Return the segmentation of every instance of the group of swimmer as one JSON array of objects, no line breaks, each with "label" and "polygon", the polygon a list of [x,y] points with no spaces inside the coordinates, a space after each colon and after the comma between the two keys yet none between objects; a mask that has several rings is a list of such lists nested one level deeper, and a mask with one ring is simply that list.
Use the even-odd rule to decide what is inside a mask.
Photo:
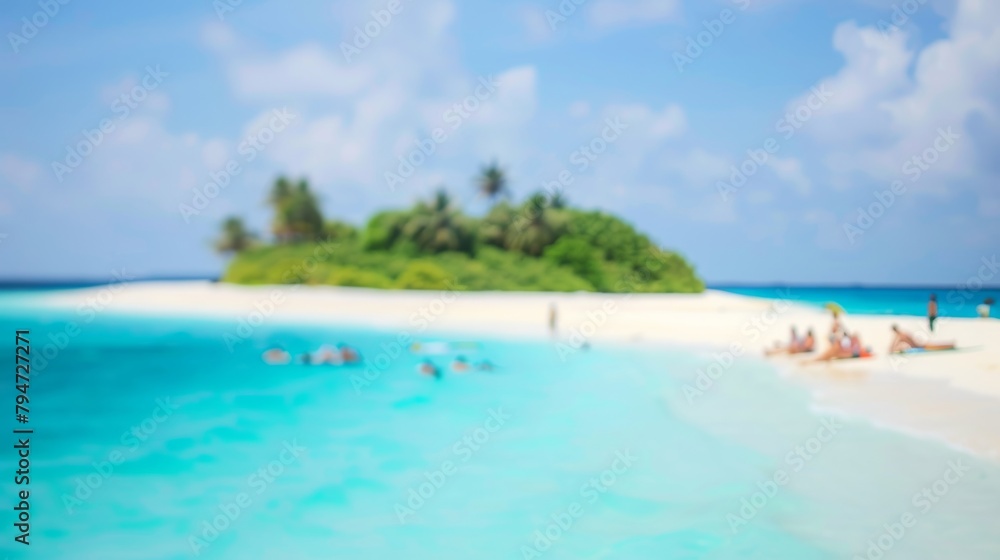
[{"label": "group of swimmer", "polygon": [[[359,351],[345,344],[338,344],[334,346],[324,344],[315,351],[301,354],[297,357],[297,362],[304,365],[335,365],[354,364],[360,362],[361,358]],[[270,365],[282,365],[291,363],[294,359],[290,353],[278,345],[265,351],[262,357],[264,361]]]},{"label": "group of swimmer", "polygon": [[[833,322],[828,338],[829,346],[826,351],[806,362],[825,362],[836,360],[868,358],[873,356],[872,348],[863,343],[858,332],[849,332],[842,321],[840,312],[833,309]],[[914,336],[893,324],[891,328],[894,334],[889,350],[890,354],[906,353],[913,351],[929,351],[952,350],[957,346],[953,343],[930,342],[924,343],[918,342]],[[773,348],[765,350],[765,355],[770,356],[782,354],[792,355],[803,354],[810,354],[816,351],[816,341],[812,328],[807,330],[805,336],[800,337],[795,326],[792,325],[788,344],[776,343]]]},{"label": "group of swimmer", "polygon": [[[262,356],[263,361],[270,365],[285,365],[295,362],[304,365],[331,365],[335,366],[355,364],[360,363],[362,359],[360,353],[352,347],[345,344],[337,344],[336,346],[322,345],[316,351],[303,353],[293,360],[293,355],[279,346],[275,346],[265,351]],[[463,355],[457,355],[450,365],[450,372],[457,374],[462,374],[474,371],[486,372],[494,370],[496,366],[486,359],[471,364]],[[443,377],[441,369],[431,359],[423,359],[417,367],[417,371],[421,374],[439,379]]]},{"label": "group of swimmer", "polygon": [[[465,357],[460,355],[455,358],[451,363],[450,368],[451,372],[457,374],[464,374],[473,371],[479,371],[484,372],[493,371],[495,367],[489,360],[483,360],[472,365]],[[423,359],[417,367],[419,373],[425,375],[439,379],[443,376],[440,368],[429,359]]]}]

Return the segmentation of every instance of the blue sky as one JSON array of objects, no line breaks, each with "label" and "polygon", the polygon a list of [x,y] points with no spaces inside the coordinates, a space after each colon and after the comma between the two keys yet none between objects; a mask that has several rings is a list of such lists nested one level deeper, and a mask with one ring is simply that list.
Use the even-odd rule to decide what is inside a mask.
[{"label": "blue sky", "polygon": [[[219,223],[228,214],[244,215],[256,230],[267,231],[266,188],[278,173],[307,176],[321,195],[326,215],[358,223],[375,209],[404,206],[444,184],[472,214],[485,210],[471,182],[481,164],[495,158],[507,169],[519,199],[568,171],[565,193],[572,202],[621,214],[666,246],[686,254],[709,282],[879,283],[912,284],[967,282],[1000,248],[1000,3],[984,0],[810,2],[803,0],[596,0],[476,2],[457,0],[400,1],[384,27],[371,14],[389,8],[390,0],[293,3],[260,0],[180,1],[168,5],[54,0],[48,16],[39,2],[8,2],[0,9],[3,134],[0,138],[0,278],[109,277],[118,270],[137,275],[216,274],[225,264],[210,248]],[[391,188],[385,176],[438,128],[447,133],[409,178]],[[584,169],[574,152],[600,138],[609,121],[623,128]],[[213,176],[228,184],[196,214],[184,212]],[[344,48],[366,24],[378,34],[348,55]],[[278,131],[271,116],[276,110],[295,117]],[[240,147],[249,136],[270,140],[249,151]],[[475,99],[477,85],[493,80],[497,87]],[[447,111],[458,102],[474,108],[460,117]],[[78,160],[66,153],[75,147],[90,153]],[[795,128],[780,121],[791,113]],[[228,164],[240,170],[223,177]]]}]

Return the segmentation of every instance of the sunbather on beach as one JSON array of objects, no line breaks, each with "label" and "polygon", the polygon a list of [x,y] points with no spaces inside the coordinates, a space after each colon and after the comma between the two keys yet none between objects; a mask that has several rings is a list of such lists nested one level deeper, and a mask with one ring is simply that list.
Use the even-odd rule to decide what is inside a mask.
[{"label": "sunbather on beach", "polygon": [[787,353],[789,354],[796,353],[802,345],[804,341],[798,337],[797,329],[793,325],[790,329],[790,337],[787,345],[783,345],[779,342],[775,342],[775,346],[771,349],[765,350],[765,355],[769,356],[772,355]]},{"label": "sunbather on beach", "polygon": [[902,353],[912,349],[919,349],[928,351],[951,350],[957,346],[953,343],[930,343],[922,344],[915,340],[913,336],[905,331],[899,329],[898,325],[893,324],[891,328],[894,333],[894,337],[890,347],[890,353]]},{"label": "sunbather on beach", "polygon": [[849,343],[850,358],[866,358],[872,355],[870,348],[863,346],[858,333],[853,333],[848,337]]},{"label": "sunbather on beach", "polygon": [[839,339],[843,338],[846,334],[846,327],[839,313],[833,313],[833,322],[831,326],[831,334],[835,336]]},{"label": "sunbather on beach", "polygon": [[842,339],[832,333],[828,339],[830,346],[824,353],[807,362],[812,362],[829,361],[854,357],[849,342],[846,346]]},{"label": "sunbather on beach", "polygon": [[804,353],[809,353],[815,351],[815,337],[812,329],[808,329],[806,335],[795,350],[790,352],[791,354]]}]

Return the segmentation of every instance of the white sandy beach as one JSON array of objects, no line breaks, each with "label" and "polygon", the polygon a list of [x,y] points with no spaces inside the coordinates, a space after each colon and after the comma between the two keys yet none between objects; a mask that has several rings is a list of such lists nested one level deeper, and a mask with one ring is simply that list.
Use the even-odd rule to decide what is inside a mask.
[{"label": "white sandy beach", "polygon": [[[560,336],[569,348],[580,341],[679,345],[716,349],[746,349],[739,359],[761,359],[763,349],[777,340],[786,341],[790,325],[814,328],[822,351],[830,324],[829,314],[817,309],[712,291],[696,295],[531,294],[515,293],[401,292],[325,287],[249,287],[203,282],[152,282],[53,293],[45,298],[48,306],[75,309],[85,306],[117,313],[202,316],[254,323],[300,322],[360,325],[402,332],[418,338],[436,332],[508,338],[548,339],[549,304],[557,304]],[[802,366],[803,358],[773,358],[773,362],[797,382],[806,383],[815,393],[818,405],[865,417],[879,424],[940,439],[995,460],[1000,460],[1000,321],[989,319],[939,319],[933,340],[955,341],[968,350],[892,358],[887,355],[893,322],[920,337],[926,328],[926,320],[914,317],[848,315],[848,330],[860,332],[864,343],[873,347],[876,358]]]}]

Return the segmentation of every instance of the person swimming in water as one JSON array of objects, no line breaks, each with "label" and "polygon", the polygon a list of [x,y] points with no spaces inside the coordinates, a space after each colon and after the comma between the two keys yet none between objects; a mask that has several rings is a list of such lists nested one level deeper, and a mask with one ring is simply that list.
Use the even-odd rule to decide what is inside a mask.
[{"label": "person swimming in water", "polygon": [[475,365],[475,368],[480,371],[493,371],[495,367],[489,360],[482,360]]},{"label": "person swimming in water", "polygon": [[270,365],[279,365],[288,364],[291,360],[291,356],[289,353],[279,346],[275,346],[265,351],[262,355],[264,362]]},{"label": "person swimming in water", "polygon": [[457,356],[452,362],[451,366],[451,370],[456,373],[465,373],[469,371],[470,367],[468,362],[464,356]]},{"label": "person swimming in water", "polygon": [[336,348],[332,346],[324,344],[313,354],[313,361],[318,364],[335,365],[341,365],[343,362],[340,351]]},{"label": "person swimming in water", "polygon": [[338,348],[341,358],[344,363],[352,364],[360,362],[360,356],[359,352],[349,345],[343,344],[338,344]]},{"label": "person swimming in water", "polygon": [[439,368],[429,360],[423,360],[418,366],[418,371],[420,374],[434,377],[437,379],[441,379],[441,373]]}]

